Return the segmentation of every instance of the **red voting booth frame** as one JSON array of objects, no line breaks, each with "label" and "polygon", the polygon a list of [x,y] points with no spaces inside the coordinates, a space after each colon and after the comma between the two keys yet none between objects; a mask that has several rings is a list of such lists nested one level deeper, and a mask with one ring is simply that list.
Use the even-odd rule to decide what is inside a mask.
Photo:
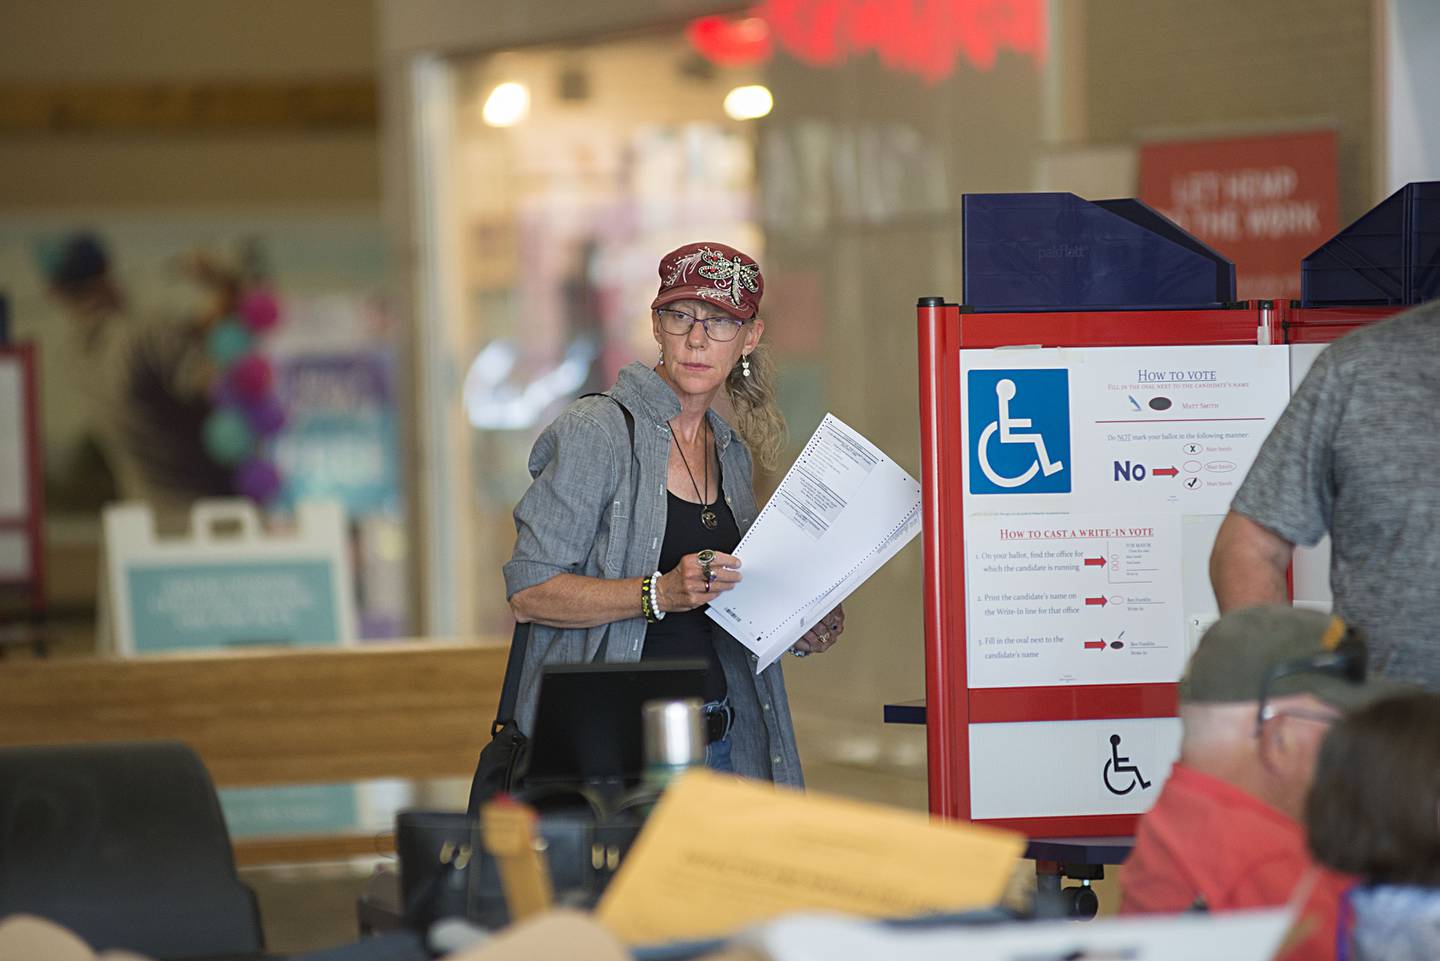
[{"label": "red voting booth frame", "polygon": [[[1028,313],[974,313],[930,297],[917,306],[920,403],[924,561],[923,584],[926,664],[926,713],[930,810],[935,816],[970,820],[969,728],[970,724],[1173,717],[1179,712],[1176,683],[1057,686],[971,690],[968,686],[963,498],[965,462],[965,433],[960,414],[960,350],[1025,345],[1060,347],[1210,346],[1328,342],[1404,308],[1302,308],[1288,303],[1252,302],[1229,309],[1103,311]],[[986,819],[984,823],[1019,831],[1033,838],[1132,835],[1139,814]]]},{"label": "red voting booth frame", "polygon": [[[965,433],[960,414],[960,351],[1025,344],[1047,347],[1097,347],[1251,345],[1269,340],[1279,329],[1278,311],[1250,304],[1243,309],[1099,311],[1030,313],[973,313],[932,298],[921,302],[918,311],[924,566],[923,584],[926,646],[926,713],[931,813],[947,818],[970,819],[969,725],[983,723],[1174,717],[1178,713],[1176,683],[969,689],[967,677],[966,604],[963,497],[965,466]],[[1036,837],[1111,836],[1132,834],[1138,815],[1079,815],[985,820]]]}]

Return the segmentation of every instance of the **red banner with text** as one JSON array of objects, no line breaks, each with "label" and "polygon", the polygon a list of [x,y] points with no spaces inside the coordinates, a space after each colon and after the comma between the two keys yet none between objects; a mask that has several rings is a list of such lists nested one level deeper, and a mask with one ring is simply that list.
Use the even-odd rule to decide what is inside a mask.
[{"label": "red banner with text", "polygon": [[1337,138],[1333,129],[1215,139],[1147,143],[1140,147],[1140,198],[1235,262],[1237,270],[1238,299],[1287,299],[1300,297],[1300,261],[1336,233],[1338,216]]}]

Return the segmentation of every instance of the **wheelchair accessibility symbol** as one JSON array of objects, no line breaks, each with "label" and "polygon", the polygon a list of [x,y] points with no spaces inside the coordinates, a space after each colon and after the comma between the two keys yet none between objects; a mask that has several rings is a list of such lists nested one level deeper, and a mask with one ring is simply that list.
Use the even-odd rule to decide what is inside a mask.
[{"label": "wheelchair accessibility symbol", "polygon": [[1068,371],[1063,369],[971,370],[968,377],[968,417],[970,448],[970,493],[1066,493],[1071,490],[1070,473],[1066,468],[1070,443]]},{"label": "wheelchair accessibility symbol", "polygon": [[1150,788],[1153,783],[1144,778],[1138,765],[1132,764],[1129,758],[1119,753],[1121,738],[1120,734],[1112,734],[1109,739],[1111,746],[1111,758],[1105,762],[1102,775],[1106,788],[1114,795],[1123,796],[1131,792],[1137,785],[1143,790]]}]

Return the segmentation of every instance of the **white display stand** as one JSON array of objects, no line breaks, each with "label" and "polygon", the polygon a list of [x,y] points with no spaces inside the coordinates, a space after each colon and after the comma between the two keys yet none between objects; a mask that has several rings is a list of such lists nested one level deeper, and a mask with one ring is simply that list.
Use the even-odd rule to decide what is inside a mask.
[{"label": "white display stand", "polygon": [[290,646],[349,645],[356,638],[353,590],[343,510],[333,501],[300,504],[294,534],[264,534],[255,505],[243,499],[200,500],[192,509],[188,536],[159,537],[151,508],[138,502],[113,505],[104,511],[105,587],[108,600],[110,649],[125,656],[144,654],[261,645]]}]

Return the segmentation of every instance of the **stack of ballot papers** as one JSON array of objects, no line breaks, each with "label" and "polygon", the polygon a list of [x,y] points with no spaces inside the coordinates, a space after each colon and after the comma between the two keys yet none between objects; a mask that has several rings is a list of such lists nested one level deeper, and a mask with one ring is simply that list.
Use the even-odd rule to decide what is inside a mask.
[{"label": "stack of ballot papers", "polygon": [[685,773],[668,788],[599,904],[597,918],[627,944],[641,944],[727,936],[747,926],[797,911],[825,910],[866,917],[901,917],[993,907],[999,901],[1026,845],[1023,835],[987,826],[933,820],[923,813],[799,791],[697,769]]},{"label": "stack of ballot papers", "polygon": [[900,550],[921,530],[921,485],[867,439],[828,413],[733,553],[743,562],[743,581],[708,606],[707,615],[757,655],[757,673],[770,665],[823,617]]}]

